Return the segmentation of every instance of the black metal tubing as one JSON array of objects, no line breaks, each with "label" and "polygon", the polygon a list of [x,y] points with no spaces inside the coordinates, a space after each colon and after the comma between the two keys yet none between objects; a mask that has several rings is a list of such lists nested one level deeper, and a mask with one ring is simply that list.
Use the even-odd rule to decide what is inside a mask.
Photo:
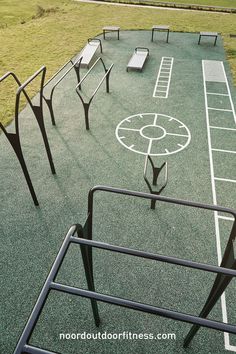
[{"label": "black metal tubing", "polygon": [[[89,130],[89,111],[90,105],[95,95],[99,89],[104,80],[106,79],[106,92],[109,93],[109,81],[110,73],[112,69],[114,64],[110,64],[112,65],[107,69],[103,60],[100,56],[88,71],[77,85],[76,87],[76,91],[83,105],[85,116],[85,120],[86,130]],[[87,102],[85,102],[82,96],[79,91],[80,89],[81,91],[81,84],[87,77],[98,63],[101,61],[104,69],[105,73],[98,85],[94,91],[89,101]]]},{"label": "black metal tubing", "polygon": [[[27,346],[29,341],[38,319],[42,311],[44,305],[47,299],[51,289],[50,288],[52,282],[53,282],[57,275],[63,261],[66,252],[69,246],[70,240],[70,236],[75,234],[78,229],[78,225],[73,225],[69,230],[63,242],[59,252],[54,262],[46,280],[31,314],[29,318],[22,334],[15,349],[14,354],[24,353],[26,344]],[[38,353],[33,347],[31,351],[26,352],[29,353],[34,353],[34,354]],[[52,353],[47,351],[44,353]]]},{"label": "black metal tubing", "polygon": [[[76,295],[90,299],[91,301],[95,323],[98,327],[100,321],[97,306],[97,301],[103,302],[159,316],[193,324],[198,327],[202,326],[225,332],[236,334],[236,326],[188,314],[137,302],[130,300],[109,295],[102,294],[95,291],[91,270],[91,265],[88,258],[88,254],[82,251],[94,247],[100,249],[152,260],[159,261],[205,271],[213,272],[223,276],[236,277],[236,270],[195,262],[175,258],[129,248],[125,247],[117,246],[106,243],[85,239],[81,225],[73,225],[67,234],[49,274],[24,330],[13,354],[29,353],[34,354],[50,354],[52,352],[29,345],[29,341],[41,312],[51,290],[59,291],[65,293]],[[54,282],[69,247],[70,243],[80,244],[83,259],[85,271],[87,280],[89,279],[88,286],[89,290],[74,287]],[[139,192],[132,192],[127,194],[125,190],[125,195],[139,196],[142,197]],[[142,196],[149,199],[154,198],[150,193],[148,197],[146,193]],[[175,204],[186,205],[185,201],[181,201]],[[94,190],[105,190],[98,187]],[[162,197],[162,202],[166,199]],[[105,191],[111,192],[111,189]],[[170,197],[167,201],[170,202]],[[158,199],[160,197],[154,196]]]},{"label": "black metal tubing", "polygon": [[[13,72],[9,72],[4,75],[0,78],[0,83],[6,79],[11,76],[13,77],[19,87],[18,88],[16,93],[15,108],[15,133],[8,133],[4,126],[0,122],[0,127],[4,133],[11,145],[17,157],[22,169],[29,189],[33,200],[35,205],[38,206],[39,204],[38,200],[31,181],[26,164],[24,158],[21,146],[20,138],[19,125],[19,110],[21,94],[23,93],[25,97],[33,112],[39,126],[43,139],[52,174],[56,174],[55,169],[48,140],[44,123],[43,114],[43,88],[46,72],[46,68],[44,65],[22,84],[15,74]],[[39,92],[39,105],[33,104],[25,89],[32,81],[41,75],[40,87]]]},{"label": "black metal tubing", "polygon": [[148,54],[149,57],[149,49],[145,47],[136,47],[135,50],[136,54],[139,50],[142,51],[146,51]]},{"label": "black metal tubing", "polygon": [[[86,224],[86,237],[91,240],[92,238],[93,209],[93,196],[96,191],[103,191],[112,193],[138,197],[163,202],[190,207],[214,211],[215,212],[221,212],[230,214],[234,217],[234,222],[230,234],[222,259],[220,266],[233,269],[236,269],[236,261],[235,257],[234,244],[236,236],[236,211],[232,209],[219,206],[200,203],[190,201],[182,200],[145,193],[104,186],[95,186],[89,191],[88,206],[88,216]],[[206,318],[220,297],[226,289],[233,276],[223,274],[218,272],[210,293],[208,298],[200,314],[201,317]],[[184,343],[184,347],[187,347],[201,326],[195,323],[192,327],[185,339]],[[93,271],[92,248],[88,248],[88,254],[92,275],[93,277]]]},{"label": "black metal tubing", "polygon": [[167,32],[167,37],[166,41],[168,44],[169,38],[169,28],[165,29],[152,28],[152,33],[151,40],[153,43],[154,36],[154,32],[157,31],[162,31],[160,32],[165,31]]},{"label": "black metal tubing", "polygon": [[[168,167],[167,162],[164,162],[159,168],[154,166],[154,164],[149,154],[145,158],[144,170],[143,177],[144,175],[144,179],[148,187],[151,194],[153,194],[160,195],[166,186],[168,181]],[[158,191],[154,191],[151,186],[151,184],[148,179],[147,177],[147,173],[148,161],[150,162],[152,169],[153,175],[153,179],[152,184],[156,186],[158,177],[164,167],[166,167],[165,170],[165,180],[164,184],[160,187]],[[151,209],[155,209],[156,201],[157,200],[151,200]]]},{"label": "black metal tubing", "polygon": [[185,206],[198,208],[200,209],[204,209],[221,212],[231,214],[236,220],[236,212],[234,209],[218,206],[196,202],[167,197],[158,195],[154,195],[147,193],[136,191],[132,191],[130,190],[117,188],[108,186],[98,185],[90,189],[88,196],[88,238],[92,240],[92,232],[93,214],[94,194],[99,191],[117,194],[125,195],[130,196],[147,199],[151,199],[162,202]]},{"label": "black metal tubing", "polygon": [[95,41],[98,41],[100,46],[100,52],[103,53],[102,43],[100,39],[98,38],[89,38],[88,41],[88,43]]},{"label": "black metal tubing", "polygon": [[54,112],[53,109],[53,105],[52,103],[54,91],[57,86],[74,67],[74,71],[75,70],[78,82],[80,82],[80,66],[82,59],[82,57],[79,57],[75,62],[71,61],[73,60],[71,59],[62,66],[46,83],[43,88],[45,89],[45,88],[61,71],[70,63],[72,66],[55,82],[51,89],[50,95],[49,99],[48,97],[47,99],[43,93],[43,97],[49,109],[52,123],[52,125],[56,125],[55,120]]}]

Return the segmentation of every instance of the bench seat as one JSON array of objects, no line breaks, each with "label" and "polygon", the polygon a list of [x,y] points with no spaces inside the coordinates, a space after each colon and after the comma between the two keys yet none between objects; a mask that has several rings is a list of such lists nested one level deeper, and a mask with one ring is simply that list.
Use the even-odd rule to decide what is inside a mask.
[{"label": "bench seat", "polygon": [[130,69],[134,69],[142,71],[144,64],[146,60],[149,55],[149,48],[137,47],[134,52],[127,66],[127,71]]},{"label": "bench seat", "polygon": [[89,39],[88,42],[84,48],[80,53],[77,59],[81,58],[82,56],[81,67],[86,66],[84,67],[89,67],[90,64],[98,48],[100,47],[101,54],[102,52],[102,48],[100,39],[96,39]]}]

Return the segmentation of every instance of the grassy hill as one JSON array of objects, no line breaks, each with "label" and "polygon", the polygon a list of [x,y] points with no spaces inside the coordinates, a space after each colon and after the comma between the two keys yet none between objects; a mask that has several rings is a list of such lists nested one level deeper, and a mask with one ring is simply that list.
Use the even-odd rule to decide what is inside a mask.
[{"label": "grassy hill", "polygon": [[[41,66],[46,64],[47,70],[47,77],[49,77],[71,57],[81,49],[88,38],[92,37],[101,32],[101,28],[105,25],[118,24],[123,29],[150,29],[153,24],[158,23],[170,24],[172,31],[187,31],[192,32],[205,31],[217,31],[221,33],[224,40],[224,44],[231,67],[235,84],[236,82],[236,38],[229,37],[231,33],[235,33],[235,14],[212,13],[189,11],[173,11],[141,8],[119,7],[100,4],[94,4],[78,3],[67,0],[40,0],[40,4],[37,8],[37,2],[33,0],[24,1],[13,0],[9,2],[0,0],[1,27],[0,32],[1,41],[0,76],[9,71],[14,71],[22,82]],[[9,81],[0,84],[0,119],[5,125],[10,122],[14,114],[14,95],[16,88],[13,81]],[[33,86],[29,94],[36,94]]]}]

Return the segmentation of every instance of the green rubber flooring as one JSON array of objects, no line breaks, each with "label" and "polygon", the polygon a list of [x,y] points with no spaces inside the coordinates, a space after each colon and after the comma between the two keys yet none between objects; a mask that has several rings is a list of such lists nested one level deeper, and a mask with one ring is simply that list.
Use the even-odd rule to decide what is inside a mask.
[{"label": "green rubber flooring", "polygon": [[[106,93],[104,81],[93,100],[89,111],[90,130],[86,131],[82,104],[75,90],[76,74],[72,70],[55,90],[53,100],[56,126],[52,126],[48,109],[44,106],[46,128],[57,175],[52,175],[36,120],[28,106],[20,114],[21,143],[26,162],[40,205],[34,206],[19,164],[10,145],[4,135],[0,136],[1,173],[0,178],[1,290],[0,295],[1,307],[0,318],[1,328],[0,353],[7,354],[13,352],[65,235],[73,223],[85,224],[87,209],[87,197],[89,189],[98,184],[148,192],[143,176],[145,155],[149,150],[156,166],[168,161],[168,183],[162,194],[166,196],[212,204],[215,196],[217,204],[227,207],[236,208],[235,120],[232,104],[236,102],[236,95],[220,35],[214,47],[212,38],[206,38],[198,45],[198,33],[170,33],[168,44],[164,33],[156,33],[151,43],[151,31],[121,31],[119,42],[115,33],[107,34],[106,41],[100,35],[103,47],[102,57],[107,67],[114,63],[110,78],[110,93]],[[95,327],[89,300],[73,296],[51,292],[30,340],[31,344],[62,354],[165,353],[221,353],[236,350],[236,337],[202,327],[187,350],[183,350],[183,341],[191,325],[106,304],[99,303],[101,326]],[[151,210],[149,201],[97,192],[94,207],[94,239],[105,242],[216,265],[220,251],[224,250],[232,225],[232,220],[227,220],[223,214],[218,220],[220,243],[216,242],[216,227],[213,213],[195,209],[158,203],[155,210]],[[97,291],[196,315],[200,313],[214,280],[213,274],[94,249],[94,278]],[[74,246],[69,249],[57,279],[65,284],[87,288],[79,248]],[[59,339],[61,333],[121,333],[125,332],[153,334],[162,333],[175,333],[176,340],[126,339],[121,340],[107,339],[88,340]],[[222,61],[225,69],[230,96],[218,95],[227,93],[227,85],[217,82],[207,82],[208,102],[206,107],[202,60]],[[235,282],[233,279],[226,292],[226,303],[218,302],[209,317],[222,322],[222,309],[229,323],[236,323],[235,300]],[[152,97],[163,57],[174,58],[166,98]],[[83,98],[88,100],[105,73],[99,62],[81,86]],[[131,70],[126,73],[126,66],[136,47],[148,47],[150,52],[142,72]],[[81,75],[86,73],[88,69],[82,68]],[[44,94],[50,94],[49,86]],[[7,130],[15,130],[12,124]]]}]

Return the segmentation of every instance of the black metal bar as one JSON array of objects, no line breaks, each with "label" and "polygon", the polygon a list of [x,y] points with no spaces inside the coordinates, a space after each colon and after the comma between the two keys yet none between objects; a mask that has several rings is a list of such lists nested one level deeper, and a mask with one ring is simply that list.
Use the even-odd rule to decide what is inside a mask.
[{"label": "black metal bar", "polygon": [[[86,130],[89,130],[89,111],[90,105],[95,95],[99,89],[106,77],[106,92],[109,93],[109,81],[110,73],[112,69],[114,64],[110,64],[112,65],[107,69],[101,57],[99,57],[88,71],[76,86],[76,91],[83,105],[85,117],[85,120]],[[80,89],[81,84],[87,77],[100,60],[101,61],[104,69],[105,73],[98,85],[91,96],[91,97],[88,102],[85,102],[82,96],[79,91]]]},{"label": "black metal bar", "polygon": [[[112,64],[106,71],[105,75],[103,77],[94,91],[92,95],[92,98],[89,100],[92,100],[95,95],[103,82],[108,75],[110,75],[111,69],[113,68],[114,64]],[[107,88],[110,86],[106,87],[107,94],[108,92],[109,94],[109,89]]]},{"label": "black metal bar", "polygon": [[76,295],[115,305],[135,310],[151,314],[157,315],[161,317],[169,318],[175,320],[194,324],[196,323],[201,326],[225,332],[236,334],[236,326],[212,320],[200,318],[199,317],[179,312],[142,303],[109,295],[99,293],[77,288],[53,282],[51,285],[51,288],[62,292]]},{"label": "black metal bar", "polygon": [[[206,302],[200,314],[201,317],[207,317],[218,300],[220,296],[221,296],[232,279],[232,276],[222,275],[218,273],[210,293]],[[234,243],[236,232],[236,221],[233,225],[229,239],[221,262],[220,267],[224,267],[234,269],[236,269],[236,261],[234,251]],[[194,325],[190,330],[185,339],[184,343],[184,347],[187,347],[199,329],[200,326]]]},{"label": "black metal bar", "polygon": [[99,185],[94,187],[89,191],[88,198],[88,239],[92,239],[92,235],[93,213],[93,201],[95,192],[100,191],[136,197],[147,199],[154,199],[152,200],[163,202],[186,206],[193,207],[226,213],[232,214],[235,220],[236,218],[236,211],[232,209],[219,206],[217,206],[184,200],[173,198],[158,195],[154,195],[147,193],[135,191],[130,191],[130,190],[111,187],[107,186]]},{"label": "black metal bar", "polygon": [[17,157],[21,167],[24,175],[32,198],[35,205],[36,206],[40,205],[39,204],[33,185],[26,165],[21,146],[19,138],[19,135],[18,135],[14,133],[8,133],[0,121],[0,128],[1,128],[12,147]]},{"label": "black metal bar", "polygon": [[[201,326],[214,329],[225,332],[236,334],[236,326],[208,319],[205,318],[212,308],[233,277],[236,277],[236,262],[234,254],[233,242],[236,236],[236,211],[232,209],[211,205],[165,197],[158,196],[147,193],[133,191],[104,186],[96,186],[89,191],[88,206],[88,217],[84,229],[79,225],[75,225],[69,230],[61,247],[30,317],[14,353],[20,354],[28,344],[31,335],[41,312],[50,290],[55,290],[91,299],[91,303],[96,305],[93,309],[93,315],[99,326],[99,317],[97,309],[97,301],[108,303],[127,308],[193,324],[194,325],[189,334],[185,340],[185,347],[189,343],[198,328]],[[92,240],[92,224],[93,202],[93,196],[96,191],[101,191],[149,199],[153,199],[173,204],[186,206],[215,211],[230,213],[235,219],[221,265],[217,266],[171,257],[109,244]],[[211,292],[206,303],[207,313],[202,310],[203,316],[195,316],[188,314],[137,302],[130,300],[109,295],[102,294],[95,292],[91,261],[88,250],[92,249],[93,247],[109,251],[125,254],[187,267],[194,269],[216,273],[218,273]],[[89,290],[77,288],[62,284],[56,283],[55,279],[67,251],[70,243],[80,244]],[[29,353],[37,354],[41,352],[30,352]],[[42,353],[48,354],[46,350]]]},{"label": "black metal bar", "polygon": [[[84,267],[87,284],[89,290],[94,292],[95,290],[94,281],[92,273],[91,264],[89,260],[88,252],[88,248],[91,248],[86,245],[80,244],[80,248]],[[95,325],[98,327],[100,325],[100,321],[97,303],[94,299],[91,299],[91,303]],[[83,229],[81,226],[80,228],[77,232],[79,238],[84,238]]]},{"label": "black metal bar", "polygon": [[[232,209],[219,206],[212,205],[195,202],[188,201],[165,197],[158,195],[154,195],[145,193],[119,189],[111,187],[101,186],[96,186],[89,191],[88,205],[88,223],[87,227],[88,231],[88,239],[92,239],[93,208],[93,194],[97,191],[102,191],[126,195],[139,197],[144,198],[152,199],[154,204],[157,200],[164,202],[180,205],[215,211],[227,213],[231,214],[234,218],[234,222],[228,242],[225,250],[221,267],[227,265],[227,262],[231,248],[231,243],[235,242],[236,234],[236,211]],[[213,307],[231,280],[233,278],[228,276],[226,280],[224,281],[224,274],[219,272],[214,283],[213,288],[215,287],[217,290],[216,294],[210,294],[205,306],[208,311],[207,312],[203,307],[202,314],[206,317]],[[188,345],[199,328],[196,324],[190,331],[188,335],[185,340],[184,346],[187,347]],[[92,250],[89,255],[91,264],[91,268],[93,269],[92,254]],[[231,267],[235,268],[235,259],[234,263]],[[223,285],[221,284],[223,281]]]},{"label": "black metal bar", "polygon": [[[6,136],[12,147],[18,159],[20,164],[33,200],[35,205],[38,206],[39,204],[31,181],[25,161],[23,156],[20,139],[19,124],[19,111],[21,94],[23,93],[27,100],[31,108],[39,126],[40,131],[42,135],[43,140],[52,173],[55,174],[55,169],[48,140],[44,124],[43,117],[43,105],[42,107],[43,99],[43,86],[45,78],[46,72],[46,68],[47,67],[43,66],[37,71],[22,84],[15,74],[11,72],[6,73],[3,77],[0,78],[0,83],[11,75],[17,83],[18,87],[16,94],[15,107],[15,133],[8,133],[1,123],[0,127]],[[41,75],[39,94],[39,105],[33,104],[25,89],[37,76]]]},{"label": "black metal bar", "polygon": [[19,109],[20,97],[22,92],[25,93],[24,88],[29,84],[37,77],[41,74],[42,74],[40,85],[40,89],[39,94],[40,98],[38,99],[40,100],[39,105],[33,105],[31,100],[30,99],[31,104],[30,104],[38,124],[42,135],[46,151],[50,166],[52,174],[56,174],[55,169],[49,144],[44,124],[43,113],[43,108],[42,104],[43,100],[43,89],[46,72],[46,68],[47,67],[43,66],[36,72],[18,88],[16,96],[15,113],[15,120],[16,132],[19,136],[19,125],[18,121],[19,117]]},{"label": "black metal bar", "polygon": [[103,53],[102,43],[100,39],[98,38],[90,38],[88,39],[88,43],[89,43],[93,41],[98,41],[99,43],[100,48],[100,52]]},{"label": "black metal bar", "polygon": [[88,205],[89,205],[88,213],[91,213],[92,201],[94,193],[98,191],[100,191],[117,194],[125,195],[142,198],[147,199],[154,199],[158,201],[191,207],[195,207],[200,209],[204,209],[221,212],[223,213],[227,213],[231,214],[234,218],[235,220],[236,216],[236,210],[233,209],[215,205],[205,204],[197,202],[190,201],[174,198],[172,198],[164,196],[155,196],[148,193],[141,192],[118,188],[108,186],[98,185],[90,189],[88,196],[89,201]]},{"label": "black metal bar", "polygon": [[121,246],[112,245],[108,243],[86,239],[71,237],[71,242],[73,242],[82,245],[90,246],[96,248],[129,255],[152,260],[157,261],[183,266],[189,268],[210,272],[215,273],[222,274],[227,276],[236,277],[236,270],[231,270],[233,269],[226,268],[219,266],[210,265],[205,263],[196,262],[189,260],[177,258],[172,256],[168,256],[159,254],[154,254],[150,252],[142,251]]},{"label": "black metal bar", "polygon": [[22,353],[37,354],[60,354],[57,352],[58,353],[50,351],[35,347],[36,346],[29,345],[25,345],[23,348],[23,349]]},{"label": "black metal bar", "polygon": [[145,47],[136,47],[135,50],[136,54],[138,50],[145,51],[148,53],[148,57],[149,55],[149,49]]},{"label": "black metal bar", "polygon": [[[45,97],[44,93],[43,96],[43,97],[49,109],[52,123],[52,125],[56,125],[55,122],[55,118],[53,109],[53,105],[52,103],[54,91],[55,89],[62,80],[67,76],[70,71],[74,68],[77,76],[78,81],[80,81],[80,66],[82,59],[82,57],[80,57],[73,63],[72,59],[71,59],[66,63],[63,66],[63,67],[58,70],[47,82],[44,86],[43,89],[62,71],[70,62],[72,65],[72,66],[66,70],[66,71],[54,84],[51,89],[50,96],[49,98]],[[80,87],[81,89],[81,84]]]},{"label": "black metal bar", "polygon": [[48,297],[51,287],[51,283],[53,282],[57,275],[64,258],[70,242],[70,237],[76,233],[78,225],[73,225],[68,232],[59,251],[46,280],[35,305],[28,320],[24,330],[21,336],[15,349],[14,354],[21,354],[25,345],[29,343],[27,342],[29,341],[38,319],[41,313],[45,303]]}]

